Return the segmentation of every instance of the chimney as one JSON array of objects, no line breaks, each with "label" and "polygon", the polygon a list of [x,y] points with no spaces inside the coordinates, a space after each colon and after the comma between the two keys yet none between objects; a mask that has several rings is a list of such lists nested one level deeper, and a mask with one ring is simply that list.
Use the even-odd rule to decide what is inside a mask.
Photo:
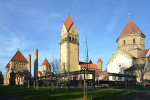
[{"label": "chimney", "polygon": [[38,75],[38,50],[36,48],[34,51],[34,78],[37,79]]}]

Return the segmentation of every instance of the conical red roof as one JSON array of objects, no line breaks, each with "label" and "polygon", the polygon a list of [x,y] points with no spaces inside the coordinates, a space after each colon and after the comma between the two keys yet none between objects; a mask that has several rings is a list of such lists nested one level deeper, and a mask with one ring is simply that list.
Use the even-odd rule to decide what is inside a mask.
[{"label": "conical red roof", "polygon": [[103,61],[99,58],[97,62],[101,62]]},{"label": "conical red roof", "polygon": [[68,29],[69,29],[73,22],[73,21],[70,16],[70,14],[65,21],[64,23],[68,31]]},{"label": "conical red roof", "polygon": [[14,56],[13,56],[11,60],[14,61],[18,61],[29,62],[27,60],[19,50],[18,50]]},{"label": "conical red roof", "polygon": [[50,65],[47,59],[45,57],[45,59],[41,65],[42,66],[50,66]]},{"label": "conical red roof", "polygon": [[134,33],[140,33],[144,34],[142,32],[135,24],[130,18],[127,23],[121,33],[119,37],[125,35],[125,34]]}]

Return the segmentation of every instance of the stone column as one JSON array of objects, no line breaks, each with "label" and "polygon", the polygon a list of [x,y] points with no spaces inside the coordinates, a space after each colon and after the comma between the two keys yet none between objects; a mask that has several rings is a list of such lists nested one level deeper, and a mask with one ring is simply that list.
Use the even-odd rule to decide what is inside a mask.
[{"label": "stone column", "polygon": [[28,65],[28,69],[30,73],[30,79],[31,77],[31,56],[32,55],[28,54],[28,63],[29,61]]},{"label": "stone column", "polygon": [[36,48],[34,51],[34,77],[37,81],[38,73],[38,50]]}]

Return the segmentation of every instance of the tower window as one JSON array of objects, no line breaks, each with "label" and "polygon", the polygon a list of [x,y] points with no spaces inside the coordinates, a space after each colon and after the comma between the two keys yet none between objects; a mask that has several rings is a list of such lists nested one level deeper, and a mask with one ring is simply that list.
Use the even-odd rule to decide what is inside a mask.
[{"label": "tower window", "polygon": [[75,39],[75,43],[77,40],[78,39]]},{"label": "tower window", "polygon": [[71,37],[69,37],[69,41],[71,41]]},{"label": "tower window", "polygon": [[74,38],[72,38],[72,41],[74,41]]},{"label": "tower window", "polygon": [[144,40],[142,38],[142,44],[144,44]]},{"label": "tower window", "polygon": [[124,46],[126,43],[126,41],[124,39],[123,42]]},{"label": "tower window", "polygon": [[135,37],[133,40],[133,43],[135,43]]}]

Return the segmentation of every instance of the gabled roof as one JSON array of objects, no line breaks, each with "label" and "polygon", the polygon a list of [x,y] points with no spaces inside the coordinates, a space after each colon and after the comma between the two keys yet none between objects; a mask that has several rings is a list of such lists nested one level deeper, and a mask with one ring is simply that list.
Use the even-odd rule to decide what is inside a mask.
[{"label": "gabled roof", "polygon": [[138,58],[145,57],[146,57],[146,56],[148,53],[150,49],[146,49],[142,51]]},{"label": "gabled roof", "polygon": [[132,33],[142,33],[144,35],[142,32],[131,19],[129,19],[121,33],[119,37],[120,37],[127,34]]},{"label": "gabled roof", "polygon": [[47,59],[45,57],[45,59],[41,65],[42,66],[50,66],[50,65]]},{"label": "gabled roof", "polygon": [[6,66],[6,68],[10,68],[10,64],[8,63]]},{"label": "gabled roof", "polygon": [[68,31],[71,25],[72,25],[73,21],[70,16],[70,14],[65,21],[64,23],[67,29]]},{"label": "gabled roof", "polygon": [[140,69],[144,69],[144,68],[146,64],[146,63],[142,64],[136,64],[125,70],[126,71],[135,70]]},{"label": "gabled roof", "polygon": [[103,61],[99,58],[97,62],[101,62]]},{"label": "gabled roof", "polygon": [[115,59],[117,55],[122,54],[127,55],[125,56],[129,58],[130,59],[131,59],[135,56],[133,56],[129,53],[124,50],[118,49],[109,60],[107,64],[107,65]]},{"label": "gabled roof", "polygon": [[83,68],[95,69],[99,69],[95,64],[91,63],[89,63],[79,62],[79,65]]},{"label": "gabled roof", "polygon": [[14,61],[18,61],[29,62],[27,60],[19,50],[18,50],[14,56],[13,56],[11,60]]}]

